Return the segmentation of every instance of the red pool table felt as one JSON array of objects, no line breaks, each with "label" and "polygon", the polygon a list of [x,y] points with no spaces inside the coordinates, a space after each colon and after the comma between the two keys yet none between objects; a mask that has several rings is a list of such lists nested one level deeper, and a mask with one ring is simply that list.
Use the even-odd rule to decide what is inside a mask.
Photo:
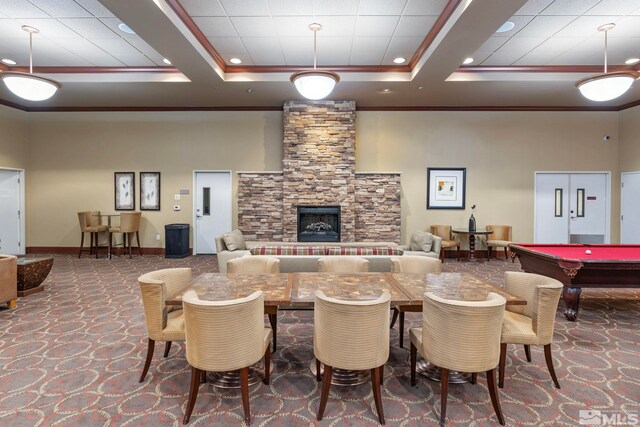
[{"label": "red pool table felt", "polygon": [[[640,261],[640,245],[634,245],[580,244],[518,244],[518,246],[534,251],[567,260],[579,260],[583,262],[596,261],[629,261],[636,260]],[[587,254],[585,250],[590,250],[592,254]]]}]

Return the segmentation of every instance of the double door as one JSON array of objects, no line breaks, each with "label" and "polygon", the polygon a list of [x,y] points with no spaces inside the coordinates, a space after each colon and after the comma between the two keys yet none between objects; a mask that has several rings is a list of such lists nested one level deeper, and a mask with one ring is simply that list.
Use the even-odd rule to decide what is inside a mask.
[{"label": "double door", "polygon": [[609,199],[610,179],[610,173],[552,173],[538,172],[535,176],[535,221],[534,238],[536,243],[588,243],[593,244],[610,242],[609,230],[610,218],[610,203]]}]

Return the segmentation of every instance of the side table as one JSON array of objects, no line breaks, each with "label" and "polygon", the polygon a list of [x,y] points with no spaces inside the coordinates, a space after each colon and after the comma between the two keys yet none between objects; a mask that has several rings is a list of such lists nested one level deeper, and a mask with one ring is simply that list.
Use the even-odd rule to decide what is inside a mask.
[{"label": "side table", "polygon": [[53,265],[53,257],[22,257],[17,259],[17,291],[18,297],[24,297],[44,290],[42,283],[48,275]]}]

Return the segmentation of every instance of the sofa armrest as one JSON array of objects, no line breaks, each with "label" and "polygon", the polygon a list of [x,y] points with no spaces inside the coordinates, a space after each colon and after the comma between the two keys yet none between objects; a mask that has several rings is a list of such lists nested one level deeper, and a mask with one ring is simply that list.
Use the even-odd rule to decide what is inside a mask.
[{"label": "sofa armrest", "polygon": [[217,253],[217,259],[220,273],[227,273],[227,262],[232,259],[241,257],[249,254],[249,250],[239,250],[233,251],[225,250]]},{"label": "sofa armrest", "polygon": [[433,240],[432,247],[431,251],[434,252],[439,255],[441,250],[442,238],[438,236],[433,235]]}]

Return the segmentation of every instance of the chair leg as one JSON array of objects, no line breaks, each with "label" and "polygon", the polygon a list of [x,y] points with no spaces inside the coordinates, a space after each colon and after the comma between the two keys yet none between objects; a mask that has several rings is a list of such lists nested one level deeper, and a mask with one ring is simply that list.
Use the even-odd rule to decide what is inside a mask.
[{"label": "chair leg", "polygon": [[399,315],[399,344],[400,348],[403,348],[404,334],[405,315],[405,311],[401,311]]},{"label": "chair leg", "polygon": [[443,264],[445,261],[445,256],[444,258],[445,253],[445,249],[442,247],[441,246],[440,255],[440,259]]},{"label": "chair leg", "polygon": [[317,357],[316,360],[316,378],[317,382],[320,382],[322,380],[321,367],[321,363],[319,359]]},{"label": "chair leg", "polygon": [[508,248],[506,247],[504,248],[505,258],[505,262],[508,261]]},{"label": "chair leg", "polygon": [[491,258],[492,248],[493,247],[489,246],[487,248],[487,261],[490,261]]},{"label": "chair leg", "polygon": [[251,424],[251,420],[249,398],[248,380],[249,368],[247,367],[240,369],[241,384],[241,388],[242,398],[244,410],[244,419],[246,424],[249,425]]},{"label": "chair leg", "polygon": [[112,257],[112,244],[113,234],[114,233],[110,232],[108,234],[108,258],[111,259]]},{"label": "chair leg", "polygon": [[127,235],[127,241],[129,256],[130,259],[132,259],[132,243],[133,235],[132,233]]},{"label": "chair leg", "polygon": [[486,371],[488,388],[490,393],[491,400],[496,414],[501,425],[505,425],[504,417],[503,416],[500,405],[498,391],[496,387],[495,380],[495,368],[490,370]]},{"label": "chair leg", "polygon": [[447,402],[448,394],[448,384],[449,370],[442,367],[441,372],[441,408],[440,425],[444,425],[446,417]]},{"label": "chair leg", "polygon": [[141,249],[139,235],[139,231],[136,231],[136,237],[139,253],[140,257],[142,257],[142,251]]},{"label": "chair leg", "polygon": [[477,382],[477,373],[473,372],[475,373],[472,373],[471,380],[471,384],[475,385]]},{"label": "chair leg", "polygon": [[380,424],[384,425],[385,423],[381,394],[381,375],[380,368],[382,367],[372,368],[371,371],[372,387],[374,399],[375,404],[378,417]]},{"label": "chair leg", "polygon": [[411,381],[411,385],[414,386],[416,385],[416,371],[417,353],[417,349],[413,343],[411,343],[410,346],[410,357]]},{"label": "chair leg", "polygon": [[504,387],[504,376],[505,372],[506,356],[507,344],[505,343],[501,343],[500,347],[499,368],[499,381],[498,385],[500,389]]},{"label": "chair leg", "polygon": [[277,349],[277,318],[278,314],[277,313],[273,314],[268,314],[269,321],[272,329],[273,345],[273,351],[274,353]]},{"label": "chair leg", "polygon": [[92,238],[92,243],[95,238],[95,243],[94,247],[95,251],[95,256],[97,260],[99,257],[99,247],[98,249],[99,243],[99,233],[93,233],[91,234],[95,236],[93,237]]},{"label": "chair leg", "polygon": [[80,247],[79,251],[78,258],[81,258],[82,250],[83,252],[84,236],[85,232],[81,232],[81,240]]},{"label": "chair leg", "polygon": [[148,340],[148,344],[146,360],[143,369],[143,371],[139,380],[140,383],[143,382],[150,366],[151,360],[152,360],[155,346],[155,341],[149,338]]},{"label": "chair leg", "polygon": [[320,404],[317,415],[317,420],[321,422],[327,402],[331,384],[332,374],[332,367],[325,364],[324,366],[323,383],[323,387],[322,387]]},{"label": "chair leg", "polygon": [[457,248],[457,261],[460,261],[460,245],[458,245]]},{"label": "chair leg", "polygon": [[165,344],[165,348],[164,355],[163,357],[167,358],[171,347],[171,341],[166,341]]},{"label": "chair leg", "polygon": [[530,349],[530,345],[524,345],[524,348],[527,362],[532,362],[532,359]]},{"label": "chair leg", "polygon": [[202,384],[207,383],[207,372],[205,370],[201,370],[200,379],[200,383]]},{"label": "chair leg", "polygon": [[201,375],[202,371],[192,366],[191,369],[191,381],[188,401],[186,410],[185,415],[183,420],[183,424],[187,424],[189,422],[190,418],[192,412],[197,398]]},{"label": "chair leg", "polygon": [[555,373],[551,351],[551,346],[552,345],[548,344],[544,346],[544,348],[545,358],[548,369],[550,373],[555,386],[555,387],[559,389],[560,387],[558,380]]},{"label": "chair leg", "polygon": [[264,359],[265,357],[265,372],[263,382],[265,385],[269,385],[270,379],[270,364],[271,344],[269,344],[266,349]]},{"label": "chair leg", "polygon": [[393,310],[392,317],[390,324],[390,325],[391,330],[394,326],[399,314],[399,310],[395,307],[392,307],[392,312]]},{"label": "chair leg", "polygon": [[382,387],[384,379],[384,365],[382,365],[377,369],[379,369],[380,375],[380,387]]}]

